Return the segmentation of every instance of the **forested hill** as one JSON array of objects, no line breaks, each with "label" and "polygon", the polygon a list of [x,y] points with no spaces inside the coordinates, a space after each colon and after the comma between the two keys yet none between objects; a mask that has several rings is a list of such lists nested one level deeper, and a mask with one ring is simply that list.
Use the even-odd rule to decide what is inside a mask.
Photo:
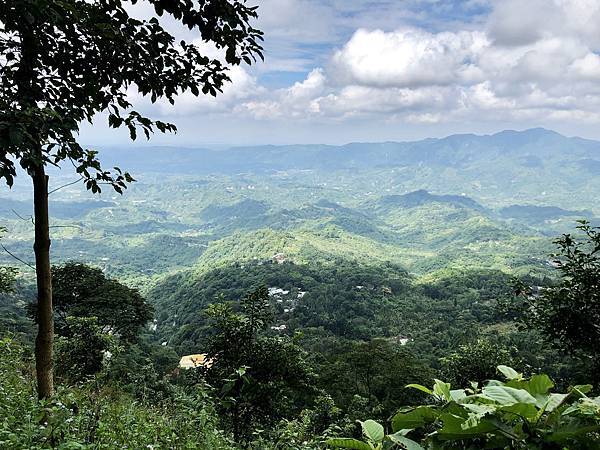
[{"label": "forested hill", "polygon": [[128,148],[108,148],[102,150],[103,158],[134,170],[179,173],[218,173],[233,174],[244,172],[295,170],[329,170],[398,167],[419,164],[467,169],[476,165],[492,165],[499,161],[529,168],[543,169],[549,165],[567,162],[575,168],[582,168],[591,173],[600,174],[600,142],[578,138],[569,138],[549,130],[538,128],[524,131],[504,131],[491,135],[458,134],[439,139],[432,138],[411,142],[351,143],[341,146],[321,145],[253,146],[216,150],[191,148],[187,149],[166,147]]},{"label": "forested hill", "polygon": [[[521,328],[518,316],[508,315],[501,307],[513,298],[515,279],[541,290],[557,282],[554,239],[573,230],[578,219],[600,223],[600,178],[595,171],[600,163],[600,144],[539,129],[521,132],[504,132],[489,136],[461,135],[408,143],[354,144],[339,147],[321,146],[252,147],[217,150],[162,148],[101,150],[102,159],[132,172],[136,180],[122,196],[106,190],[94,197],[64,174],[52,177],[50,212],[53,261],[66,273],[83,270],[83,284],[96,286],[97,277],[109,277],[106,287],[121,283],[139,290],[154,312],[137,342],[117,359],[110,374],[136,396],[161,398],[182,356],[219,351],[221,364],[236,357],[207,379],[217,392],[225,392],[224,382],[248,370],[255,386],[270,390],[247,398],[249,411],[266,399],[275,400],[268,413],[255,413],[244,425],[287,434],[285,421],[329,410],[335,414],[322,420],[338,434],[355,434],[356,420],[370,416],[384,421],[400,408],[422,400],[404,389],[410,383],[431,383],[434,378],[445,379],[457,386],[494,376],[497,364],[508,364],[526,372],[547,371],[561,383],[588,382],[590,369],[575,366],[567,354],[549,352],[539,331]],[[34,262],[31,193],[23,184],[10,191],[0,191],[0,226],[7,227],[1,242],[10,253],[0,253],[0,265],[15,265],[13,255],[28,263]],[[15,292],[0,295],[0,328],[31,342],[32,324],[25,311],[34,297],[33,273],[23,264]],[[261,330],[238,333],[249,309],[260,316]],[[219,396],[215,404],[222,422],[231,430],[227,397]],[[303,376],[301,396],[291,404],[288,390],[298,374]],[[311,429],[297,439],[319,439],[325,429]],[[131,312],[115,313],[111,308],[107,317],[129,318]],[[223,349],[215,347],[222,325]],[[66,277],[55,276],[57,293]],[[103,305],[106,298],[102,295],[93,301]],[[87,266],[63,264],[77,261]],[[325,395],[313,401],[315,392]],[[259,444],[253,448],[276,448]]]},{"label": "forested hill", "polygon": [[[123,197],[107,191],[92,197],[69,177],[54,175],[52,188],[68,185],[51,196],[53,252],[58,261],[77,260],[98,265],[113,275],[147,283],[147,279],[196,266],[210,268],[252,258],[269,258],[280,252],[299,262],[337,258],[374,262],[390,261],[421,275],[447,267],[481,267],[511,271],[546,270],[551,240],[583,218],[599,223],[600,177],[595,172],[600,160],[600,142],[565,137],[549,130],[534,129],[522,132],[504,131],[490,136],[460,135],[414,142],[366,144],[245,147],[226,150],[163,148],[101,149],[100,156],[107,166],[115,164],[133,173],[136,180]],[[29,187],[20,185],[9,192],[0,190],[0,218],[9,231],[4,239],[10,250],[25,261],[32,261],[32,232],[28,218],[32,214]],[[9,254],[0,254],[0,261],[11,262]]]}]

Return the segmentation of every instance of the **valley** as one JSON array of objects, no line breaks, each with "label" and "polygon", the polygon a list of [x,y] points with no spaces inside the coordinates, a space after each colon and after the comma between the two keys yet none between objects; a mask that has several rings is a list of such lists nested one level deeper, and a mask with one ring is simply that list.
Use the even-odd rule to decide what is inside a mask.
[{"label": "valley", "polygon": [[[402,314],[427,297],[419,287],[421,301],[406,297],[408,290],[392,291],[388,299],[380,292],[396,279],[404,279],[406,284],[428,287],[452,276],[493,272],[505,280],[512,276],[553,277],[552,239],[573,228],[577,219],[597,221],[600,178],[593,174],[568,177],[563,171],[576,167],[582,157],[600,157],[600,143],[565,138],[550,131],[534,130],[483,137],[457,136],[408,144],[349,145],[342,148],[317,147],[272,147],[212,152],[175,150],[151,148],[144,150],[162,155],[148,160],[135,150],[136,157],[125,155],[124,162],[137,180],[123,196],[108,193],[93,197],[74,184],[51,195],[53,254],[55,261],[78,261],[98,266],[109,275],[141,289],[158,308],[158,336],[174,336],[179,354],[199,352],[200,341],[186,338],[200,313],[219,294],[234,300],[262,283],[292,291],[308,292],[296,311],[279,308],[279,317],[289,333],[308,326],[326,326],[319,321],[343,305],[351,305],[346,315],[353,318],[337,334],[366,338],[406,334],[422,325],[418,318],[404,324]],[[0,216],[8,231],[3,243],[12,254],[31,262],[33,229],[27,218],[31,213],[27,187],[18,187],[0,202]],[[370,324],[374,317],[390,309],[398,316],[369,330],[351,331],[356,320]],[[354,311],[359,297],[368,304],[382,302],[368,313]],[[340,286],[345,272],[356,274],[354,284]],[[254,171],[235,173],[248,158]],[[21,265],[25,285],[34,273]],[[13,257],[2,252],[2,263],[14,265]],[[107,159],[119,157],[116,150],[107,150]],[[379,270],[388,276],[372,279]],[[542,163],[531,164],[535,153]],[[329,273],[329,277],[314,277],[319,272]],[[357,293],[360,285],[372,287]],[[68,179],[54,181],[60,186]],[[457,160],[448,161],[450,152]]]},{"label": "valley", "polygon": [[[332,401],[350,415],[355,394],[369,401],[371,414],[382,419],[406,402],[418,401],[398,390],[394,400],[386,399],[391,375],[398,374],[393,389],[434,376],[458,376],[448,369],[449,358],[462,358],[469,345],[484,353],[482,362],[502,358],[535,370],[553,374],[559,383],[582,376],[568,356],[549,352],[540,333],[519,327],[501,308],[514,297],[515,279],[536,286],[552,286],[557,278],[554,240],[563,233],[572,233],[579,219],[600,225],[600,176],[577,169],[583,158],[600,158],[600,143],[567,138],[542,129],[490,136],[457,136],[408,144],[358,144],[337,148],[319,146],[267,147],[212,151],[150,148],[122,158],[137,180],[122,196],[109,192],[93,197],[69,179],[55,175],[57,189],[50,199],[52,250],[54,263],[77,262],[100,268],[104,274],[140,291],[154,309],[154,319],[143,332],[143,341],[126,354],[130,361],[148,353],[152,366],[168,375],[182,355],[203,354],[213,341],[214,328],[208,311],[230,303],[237,312],[247,294],[266,286],[271,310],[265,332],[269,339],[288,339],[300,347],[318,376],[317,387],[332,396]],[[7,230],[1,244],[24,263],[33,262],[30,191],[21,184],[0,201],[0,222]],[[33,339],[33,325],[26,317],[26,307],[34,298],[34,271],[20,263],[16,293],[0,296],[3,329]],[[399,366],[376,382],[352,359],[373,349],[386,361],[396,352]],[[18,265],[14,257],[5,252],[0,255],[2,265]],[[120,151],[107,149],[106,158],[120,158]],[[337,370],[367,381],[342,379]],[[252,170],[238,172],[246,161]],[[150,160],[142,152],[154,153]]]}]

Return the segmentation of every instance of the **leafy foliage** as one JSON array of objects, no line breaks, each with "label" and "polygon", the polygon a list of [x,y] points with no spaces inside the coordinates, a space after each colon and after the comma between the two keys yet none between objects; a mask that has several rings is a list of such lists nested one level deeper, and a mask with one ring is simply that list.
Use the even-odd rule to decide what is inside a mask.
[{"label": "leafy foliage", "polygon": [[[228,438],[218,431],[219,427],[211,401],[202,390],[187,393],[179,391],[169,399],[160,403],[137,402],[115,385],[99,390],[90,385],[73,388],[61,389],[52,400],[38,402],[29,373],[29,363],[23,356],[25,349],[9,338],[1,338],[0,343],[0,393],[0,447],[38,449],[51,448],[72,449],[146,448],[234,449]],[[38,422],[44,417],[49,418],[45,423]]]},{"label": "leafy foliage", "polygon": [[461,345],[457,349],[441,359],[441,372],[445,379],[455,385],[463,386],[468,385],[470,381],[485,380],[493,378],[497,372],[496,367],[504,363],[513,367],[520,363],[518,355],[518,349],[509,347],[498,339],[493,340],[488,337],[482,337],[471,342]]},{"label": "leafy foliage", "polygon": [[560,252],[556,256],[555,263],[561,275],[561,280],[557,285],[545,288],[536,287],[534,291],[522,283],[518,283],[517,291],[520,295],[517,302],[507,306],[523,326],[537,328],[549,340],[568,352],[573,352],[584,359],[591,358],[596,367],[600,362],[600,330],[597,325],[600,321],[600,229],[592,227],[588,222],[582,221],[577,228],[582,233],[582,237],[565,234],[555,242]]},{"label": "leafy foliage", "polygon": [[566,448],[589,449],[596,448],[600,430],[600,397],[586,396],[592,389],[590,385],[572,387],[567,394],[551,393],[554,384],[547,375],[537,375],[527,378],[508,366],[497,366],[507,381],[490,380],[482,386],[474,382],[466,389],[451,389],[450,384],[437,380],[431,389],[421,385],[407,386],[431,394],[434,404],[402,409],[390,420],[394,434],[388,436],[384,435],[384,427],[373,421],[362,422],[366,443],[350,439],[329,439],[328,445],[338,448],[349,448],[361,450],[382,448],[385,439],[405,449],[458,450],[482,448],[497,449],[561,449]]},{"label": "leafy foliage", "polygon": [[[72,162],[87,188],[95,193],[101,191],[101,184],[107,183],[120,193],[133,178],[116,167],[113,173],[103,170],[97,157],[97,152],[81,147],[76,140],[80,122],[92,119],[97,112],[107,111],[109,125],[116,128],[125,125],[134,140],[139,129],[148,137],[155,128],[162,132],[176,130],[174,125],[149,119],[132,110],[126,94],[127,88],[135,86],[140,94],[150,96],[152,102],[164,97],[173,104],[178,93],[188,91],[197,96],[201,93],[216,95],[228,78],[226,65],[202,54],[198,46],[178,41],[164,29],[156,17],[141,21],[130,17],[123,0],[106,0],[99,2],[72,0],[66,2],[19,0],[0,6],[1,34],[0,53],[6,62],[2,67],[0,98],[0,175],[10,187],[16,174],[14,157],[26,171],[47,164],[57,165],[64,161]],[[251,26],[249,22],[257,17],[256,9],[239,1],[219,0],[205,1],[197,5],[187,0],[176,1],[150,0],[157,16],[166,15],[174,19],[179,25],[198,30],[204,40],[223,50],[226,64],[235,65],[262,56],[260,42],[263,34]]]},{"label": "leafy foliage", "polygon": [[422,447],[414,441],[405,437],[403,432],[401,432],[390,435],[386,435],[383,426],[377,422],[370,419],[363,422],[359,421],[366,441],[361,441],[351,438],[332,438],[327,440],[327,444],[331,447],[358,450],[380,450],[394,446],[399,445],[408,450],[422,450]]},{"label": "leafy foliage", "polygon": [[586,396],[592,389],[590,385],[573,387],[565,394],[550,392],[555,385],[547,375],[534,375],[528,379],[508,366],[498,366],[506,381],[490,380],[481,386],[474,382],[470,388],[453,390],[450,385],[437,380],[431,390],[423,386],[412,386],[432,395],[435,405],[403,409],[392,418],[392,430],[412,436],[424,431],[428,433],[423,442],[425,446],[432,449],[512,448],[517,449],[557,449],[568,448],[591,449],[596,447],[600,428],[600,398]]},{"label": "leafy foliage", "polygon": [[203,371],[209,384],[214,387],[221,399],[221,408],[237,441],[246,442],[250,440],[254,429],[271,425],[282,419],[299,412],[313,394],[313,374],[306,361],[306,356],[300,347],[287,338],[265,336],[264,333],[270,324],[272,315],[268,301],[268,293],[266,288],[262,287],[246,296],[242,301],[240,313],[235,313],[229,305],[222,303],[213,305],[207,310],[214,333],[208,341],[206,352],[209,363],[205,365]]},{"label": "leafy foliage", "polygon": [[[69,324],[68,317],[97,317],[98,324],[106,332],[110,331],[124,339],[130,341],[136,338],[142,327],[153,318],[153,309],[140,294],[136,289],[129,288],[116,280],[108,279],[100,269],[78,263],[71,262],[53,268],[54,306],[56,317],[56,329],[59,334],[66,335],[74,333]],[[29,309],[35,318],[35,304],[31,304]],[[71,324],[77,323],[71,320]]]},{"label": "leafy foliage", "polygon": [[14,279],[16,271],[12,268],[6,267],[0,267],[0,293],[5,293],[10,291],[13,287],[14,283]]},{"label": "leafy foliage", "polygon": [[104,366],[104,360],[107,354],[114,344],[109,335],[103,333],[97,322],[97,317],[67,317],[66,322],[68,329],[68,337],[59,337],[56,344],[56,374],[70,384],[82,381],[100,372]]},{"label": "leafy foliage", "polygon": [[392,340],[374,339],[367,342],[352,342],[335,340],[327,346],[322,337],[315,335],[316,342],[312,342],[307,335],[304,339],[309,347],[313,348],[317,356],[314,357],[315,370],[319,375],[319,386],[331,395],[337,405],[345,411],[349,411],[359,398],[364,402],[361,408],[368,410],[372,418],[385,419],[395,412],[399,407],[418,403],[423,395],[403,389],[405,385],[427,379],[433,379],[433,371],[406,348]]},{"label": "leafy foliage", "polygon": [[[8,292],[13,289],[16,271],[14,268],[0,266],[0,293],[4,293]],[[0,226],[0,240],[3,234],[5,233],[6,229]]]}]

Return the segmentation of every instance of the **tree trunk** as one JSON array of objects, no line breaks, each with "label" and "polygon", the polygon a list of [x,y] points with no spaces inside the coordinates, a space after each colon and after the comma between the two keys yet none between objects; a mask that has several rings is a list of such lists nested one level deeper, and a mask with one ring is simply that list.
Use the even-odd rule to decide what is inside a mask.
[{"label": "tree trunk", "polygon": [[[50,260],[49,214],[48,207],[48,178],[45,172],[45,162],[42,150],[42,139],[38,136],[39,130],[29,126],[28,132],[31,137],[31,149],[20,158],[29,160],[26,168],[33,181],[34,199],[35,236],[34,249],[36,264],[37,290],[37,309],[38,331],[35,346],[36,368],[38,397],[42,399],[51,397],[54,393],[53,378],[53,348],[54,332],[52,298],[52,286]],[[39,63],[37,44],[39,39],[36,35],[37,29],[32,15],[23,18],[18,29],[20,40],[21,56],[16,78],[20,111],[33,111],[39,109],[39,103],[43,98],[36,67]],[[32,3],[25,8],[35,7],[35,2],[25,2]]]},{"label": "tree trunk", "polygon": [[49,215],[48,206],[48,178],[42,165],[38,165],[31,175],[33,180],[34,199],[35,235],[34,249],[36,264],[37,290],[37,309],[38,331],[35,346],[36,368],[38,398],[43,399],[51,397],[54,393],[53,372],[53,352],[54,326],[52,300],[52,285],[50,259]]}]

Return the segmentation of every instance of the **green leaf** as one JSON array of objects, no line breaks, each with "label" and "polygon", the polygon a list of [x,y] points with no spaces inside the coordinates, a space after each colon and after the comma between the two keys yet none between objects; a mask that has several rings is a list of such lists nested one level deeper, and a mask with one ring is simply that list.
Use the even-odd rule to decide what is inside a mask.
[{"label": "green leaf", "polygon": [[497,368],[499,372],[500,372],[509,380],[519,380],[523,379],[523,375],[522,374],[507,366],[503,365],[499,365]]},{"label": "green leaf", "polygon": [[475,426],[468,422],[469,419],[458,416],[448,413],[444,413],[440,415],[440,419],[443,423],[443,427],[435,433],[444,440],[461,439],[483,435],[486,433],[492,432],[498,428],[495,425],[484,419],[480,420]]},{"label": "green leaf", "polygon": [[450,392],[450,396],[452,400],[458,403],[465,399],[467,396],[464,389],[458,389],[456,390],[451,390]]},{"label": "green leaf", "polygon": [[447,401],[451,401],[452,399],[450,393],[450,389],[451,385],[448,383],[443,382],[437,379],[434,380],[435,383],[433,389],[434,394],[443,399]]},{"label": "green leaf", "polygon": [[590,392],[593,388],[593,386],[588,384],[589,385],[578,385],[574,386],[571,390],[573,392],[575,392],[581,395],[582,394],[586,394]]},{"label": "green leaf", "polygon": [[527,389],[530,394],[534,396],[542,395],[546,395],[554,386],[554,384],[550,378],[547,375],[543,374],[541,375],[535,375],[531,378],[527,384]]},{"label": "green leaf", "polygon": [[545,405],[543,409],[547,412],[551,412],[555,410],[565,399],[568,395],[568,394],[551,393],[548,397]]},{"label": "green leaf", "polygon": [[393,442],[402,446],[407,450],[424,450],[423,447],[416,442],[404,436],[400,433],[396,433],[388,436],[388,438]]},{"label": "green leaf", "polygon": [[349,438],[333,438],[327,440],[326,443],[328,446],[336,448],[341,448],[357,450],[373,450],[372,446],[364,442],[355,439]]},{"label": "green leaf", "polygon": [[491,400],[501,405],[510,405],[518,403],[536,404],[536,399],[525,390],[512,388],[507,386],[486,386],[483,390],[481,397]]},{"label": "green leaf", "polygon": [[496,410],[495,406],[487,405],[471,404],[467,403],[461,406],[469,412],[468,417],[461,425],[461,429],[464,430],[477,427],[485,415],[492,413]]},{"label": "green leaf", "polygon": [[535,405],[526,403],[518,403],[512,405],[504,406],[500,408],[499,407],[500,411],[507,412],[523,417],[529,420],[534,420],[538,414],[538,410]]},{"label": "green leaf", "polygon": [[367,438],[376,443],[382,442],[385,436],[384,426],[373,420],[368,420],[360,423],[362,428],[363,433]]},{"label": "green leaf", "polygon": [[405,412],[403,411],[396,414],[392,419],[392,428],[394,432],[404,429],[414,429],[432,423],[437,419],[439,412],[431,407],[421,406]]},{"label": "green leaf", "polygon": [[433,391],[430,389],[426,387],[419,384],[409,384],[404,387],[409,388],[411,388],[419,390],[430,395],[433,395]]}]

